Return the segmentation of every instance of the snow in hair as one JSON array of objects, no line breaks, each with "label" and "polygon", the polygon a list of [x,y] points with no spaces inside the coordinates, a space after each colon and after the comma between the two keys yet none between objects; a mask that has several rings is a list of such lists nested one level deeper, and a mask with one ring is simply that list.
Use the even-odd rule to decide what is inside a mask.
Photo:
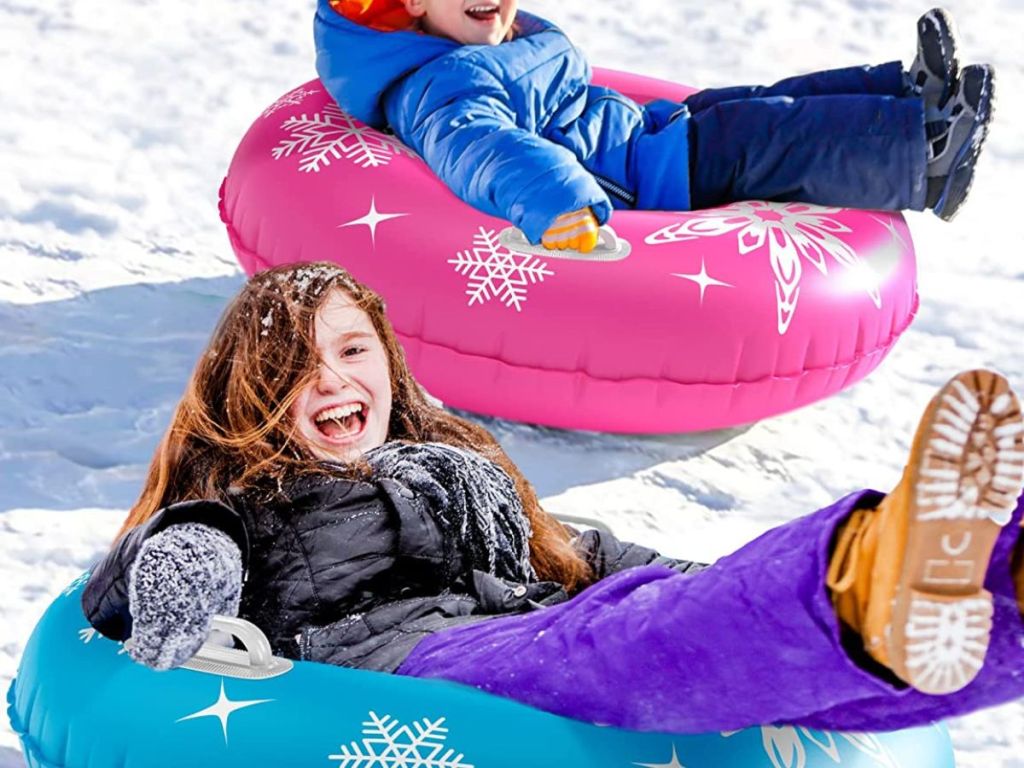
[{"label": "snow in hair", "polygon": [[361,291],[360,287],[347,271],[339,267],[324,263],[305,265],[285,271],[275,271],[272,276],[280,285],[290,288],[298,292],[305,293],[311,290],[314,295],[319,295],[327,285],[336,285],[354,293]]},{"label": "snow in hair", "polygon": [[[291,313],[289,307],[293,305],[310,307],[319,304],[319,299],[327,289],[340,288],[355,297],[365,296],[367,289],[361,285],[344,269],[326,262],[277,268],[255,275],[253,283],[263,289],[269,289],[271,294],[279,297],[279,299],[270,298],[268,307],[259,320],[261,327],[259,336],[267,338],[276,319],[288,317]],[[263,302],[269,298],[264,293]]]}]

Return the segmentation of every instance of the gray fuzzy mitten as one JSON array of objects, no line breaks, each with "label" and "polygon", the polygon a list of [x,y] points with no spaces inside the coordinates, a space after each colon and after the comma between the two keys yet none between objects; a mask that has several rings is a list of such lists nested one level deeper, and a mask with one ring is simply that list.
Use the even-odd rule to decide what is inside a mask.
[{"label": "gray fuzzy mitten", "polygon": [[198,523],[184,523],[170,526],[146,541],[140,549],[129,575],[129,608],[133,621],[132,641],[128,652],[134,660],[155,669],[168,669],[179,666],[193,656],[210,634],[212,616],[216,614],[235,616],[238,612],[242,581],[242,564],[240,549],[229,536],[217,529]]}]

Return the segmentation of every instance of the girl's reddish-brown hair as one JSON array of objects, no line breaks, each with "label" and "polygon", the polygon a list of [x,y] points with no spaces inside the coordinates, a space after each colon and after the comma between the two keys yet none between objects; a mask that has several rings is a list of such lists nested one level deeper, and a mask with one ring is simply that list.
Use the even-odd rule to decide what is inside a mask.
[{"label": "girl's reddish-brown hair", "polygon": [[571,533],[541,508],[536,492],[490,433],[478,425],[451,414],[429,400],[409,370],[380,296],[333,263],[282,266],[253,276],[225,310],[205,351],[200,357],[170,423],[154,455],[141,494],[121,528],[119,535],[149,519],[157,510],[175,502],[196,499],[226,499],[229,492],[279,493],[285,480],[301,474],[339,474],[354,479],[367,479],[370,469],[362,460],[343,469],[327,466],[306,449],[288,412],[302,389],[317,375],[319,358],[313,333],[315,315],[332,291],[341,290],[369,316],[387,355],[393,398],[387,439],[415,442],[441,442],[474,451],[501,466],[512,477],[532,527],[531,560],[540,579],[561,582],[571,593],[593,580],[591,568],[570,545]]}]

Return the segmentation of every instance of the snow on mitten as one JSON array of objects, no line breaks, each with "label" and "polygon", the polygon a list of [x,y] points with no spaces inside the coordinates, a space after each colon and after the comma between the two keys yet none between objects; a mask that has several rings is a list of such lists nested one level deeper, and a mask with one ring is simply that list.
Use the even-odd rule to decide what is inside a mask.
[{"label": "snow on mitten", "polygon": [[418,495],[426,498],[432,510],[443,510],[449,503],[449,494],[439,477],[434,477],[433,470],[444,457],[439,451],[432,462],[424,461],[429,452],[421,446],[429,445],[425,443],[407,443],[391,441],[369,451],[364,456],[377,476],[396,480]]},{"label": "snow on mitten", "polygon": [[434,517],[444,530],[450,544],[458,549],[469,566],[505,578],[527,581],[536,579],[529,557],[530,526],[513,480],[500,466],[475,452],[442,443],[414,443],[388,442],[364,455],[378,475],[399,481],[415,493],[426,497]]},{"label": "snow on mitten", "polygon": [[596,247],[598,240],[599,225],[590,208],[586,207],[557,217],[551,227],[546,230],[542,237],[542,243],[545,248],[558,250],[573,249],[583,253],[588,253]]},{"label": "snow on mitten", "polygon": [[133,619],[133,631],[129,654],[136,661],[155,669],[168,669],[179,666],[193,656],[210,634],[212,616],[216,614],[237,616],[241,592],[242,566],[240,549],[230,537],[217,529],[198,523],[185,523],[171,526],[148,539],[141,547],[129,575],[129,609]]}]

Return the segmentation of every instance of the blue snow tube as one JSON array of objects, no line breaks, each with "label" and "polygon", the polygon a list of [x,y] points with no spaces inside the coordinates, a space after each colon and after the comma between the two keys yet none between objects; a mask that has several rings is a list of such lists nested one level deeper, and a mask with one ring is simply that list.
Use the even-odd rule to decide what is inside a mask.
[{"label": "blue snow tube", "polygon": [[21,739],[29,768],[179,768],[191,765],[246,768],[265,766],[359,768],[622,768],[638,765],[684,768],[954,768],[951,743],[944,727],[930,727],[880,734],[824,732],[792,727],[753,728],[730,734],[679,735],[633,732],[574,721],[452,683],[270,658],[269,647],[250,641],[249,651],[204,646],[209,658],[195,663],[206,671],[183,669],[157,673],[131,661],[120,645],[94,633],[80,607],[81,577],[56,599],[35,628],[8,694],[10,721]]}]

